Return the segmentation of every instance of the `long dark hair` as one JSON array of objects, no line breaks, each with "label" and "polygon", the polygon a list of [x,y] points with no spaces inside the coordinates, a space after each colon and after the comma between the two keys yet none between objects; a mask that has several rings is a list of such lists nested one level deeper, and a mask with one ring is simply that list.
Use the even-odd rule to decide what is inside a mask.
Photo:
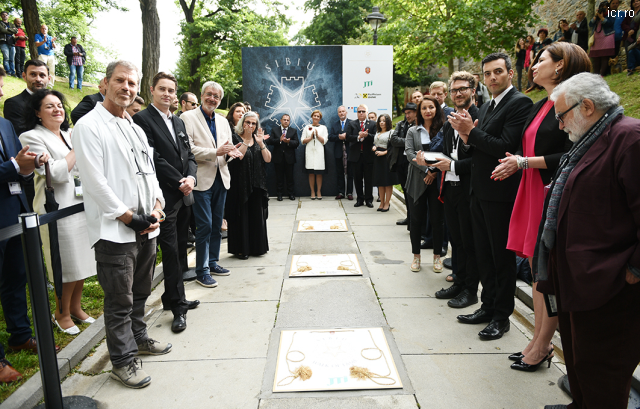
[{"label": "long dark hair", "polygon": [[55,90],[41,89],[34,92],[31,97],[26,109],[25,121],[26,129],[29,130],[35,129],[35,125],[41,124],[41,120],[37,117],[36,112],[40,112],[43,99],[50,95],[52,95],[58,98],[62,104],[64,111],[64,120],[60,126],[61,130],[66,132],[70,128],[67,103],[63,94]]},{"label": "long dark hair", "polygon": [[426,101],[430,101],[434,104],[436,108],[436,112],[432,121],[430,129],[428,130],[430,137],[434,136],[440,131],[444,124],[444,112],[440,104],[436,98],[430,95],[425,95],[423,99],[418,106],[417,117],[417,124],[424,126],[424,119],[421,112],[421,107]]},{"label": "long dark hair", "polygon": [[239,107],[245,108],[244,104],[240,102],[235,102],[229,109],[228,113],[226,117],[232,129],[234,128],[236,124],[234,124],[233,117],[235,110]]},{"label": "long dark hair", "polygon": [[389,115],[387,114],[383,114],[379,115],[377,120],[376,122],[377,132],[382,132],[380,124],[381,117],[385,119],[385,124],[386,128],[385,132],[387,131],[391,131],[393,128],[393,124],[391,119]]}]

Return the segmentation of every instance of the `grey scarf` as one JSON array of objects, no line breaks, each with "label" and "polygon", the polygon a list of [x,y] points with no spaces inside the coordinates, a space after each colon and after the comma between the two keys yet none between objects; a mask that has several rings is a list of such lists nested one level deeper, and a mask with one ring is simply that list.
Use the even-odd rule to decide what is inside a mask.
[{"label": "grey scarf", "polygon": [[550,252],[555,245],[557,229],[557,221],[558,211],[565,185],[570,175],[577,164],[598,139],[606,127],[616,118],[624,113],[623,107],[619,106],[611,109],[601,117],[582,138],[574,144],[570,151],[562,156],[560,163],[550,187],[548,206],[543,214],[543,218],[541,222],[544,226],[541,233],[539,233],[538,242],[537,257],[534,257],[534,271],[538,280],[548,280],[548,272],[547,268]]}]

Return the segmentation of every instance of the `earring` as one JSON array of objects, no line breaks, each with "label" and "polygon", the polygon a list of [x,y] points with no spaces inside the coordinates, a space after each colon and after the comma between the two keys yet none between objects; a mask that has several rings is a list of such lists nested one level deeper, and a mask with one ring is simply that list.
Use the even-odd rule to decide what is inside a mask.
[{"label": "earring", "polygon": [[555,74],[558,75],[559,75],[558,69],[555,69]]}]

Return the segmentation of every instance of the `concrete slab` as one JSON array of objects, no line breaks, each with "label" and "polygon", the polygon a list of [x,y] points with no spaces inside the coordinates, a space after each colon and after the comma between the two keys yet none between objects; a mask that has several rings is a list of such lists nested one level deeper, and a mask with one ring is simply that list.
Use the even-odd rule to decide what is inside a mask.
[{"label": "concrete slab", "polygon": [[404,355],[403,359],[413,383],[419,406],[434,409],[443,409],[458,408],[462,409],[499,408],[539,409],[545,405],[560,404],[567,404],[569,400],[555,384],[561,375],[560,371],[552,365],[551,369],[543,368],[534,373],[519,372],[509,368],[510,363],[505,356],[492,354],[488,355],[430,355],[424,356]]},{"label": "concrete slab", "polygon": [[352,232],[302,232],[300,233],[294,233],[289,254],[327,254],[360,253]]},{"label": "concrete slab", "polygon": [[[381,228],[381,226],[353,226],[352,228],[355,234],[355,237],[358,242],[382,242],[387,243],[392,242],[397,243],[406,242],[409,249],[410,249],[410,238],[403,226],[399,226],[393,225],[393,227],[387,225]],[[375,216],[370,216],[371,220],[375,218]]]},{"label": "concrete slab", "polygon": [[296,215],[296,220],[327,220],[342,219],[346,219],[345,211],[341,208],[318,209],[310,209],[299,209]]},{"label": "concrete slab", "polygon": [[359,327],[380,326],[387,325],[375,295],[368,279],[364,278],[335,278],[299,278],[285,280],[282,293],[276,324],[276,328],[342,327]]},{"label": "concrete slab", "polygon": [[[363,214],[348,214],[348,217],[351,224],[355,226],[383,226],[387,227],[392,226],[396,226],[395,223],[399,218],[395,212],[376,212],[375,216],[368,214],[361,213]],[[405,228],[407,226],[397,226]]]},{"label": "concrete slab", "polygon": [[217,288],[206,288],[193,281],[185,283],[186,299],[193,300],[197,299],[204,303],[211,302],[254,301],[279,300],[282,283],[282,266],[276,267],[238,267],[234,268],[230,276],[215,277],[219,284]]},{"label": "concrete slab", "polygon": [[301,408],[310,409],[325,409],[330,408],[353,409],[372,409],[376,408],[395,409],[416,409],[416,401],[413,395],[399,395],[397,396],[372,396],[350,397],[351,398],[342,397],[308,398],[304,397],[298,398],[276,399],[260,399],[259,409],[297,409]]},{"label": "concrete slab", "polygon": [[330,209],[342,209],[342,205],[340,201],[333,198],[335,197],[324,197],[324,195],[322,200],[310,200],[310,198],[302,198],[300,208],[302,210],[314,209],[318,209],[322,211]]},{"label": "concrete slab", "polygon": [[[68,396],[79,395],[91,397],[95,396],[110,376],[110,373],[101,373],[94,376],[85,375],[81,373],[73,373],[62,382],[61,387],[63,396]],[[111,364],[107,370],[111,370]]]},{"label": "concrete slab", "polygon": [[148,387],[137,390],[126,388],[118,381],[109,378],[94,397],[99,403],[101,409],[119,409],[124,407],[137,408],[165,408],[169,409],[206,407],[211,408],[256,408],[258,404],[258,395],[265,362],[264,357],[259,359],[207,360],[184,362],[144,362],[144,369],[153,379]]},{"label": "concrete slab", "polygon": [[373,208],[370,208],[365,205],[358,207],[354,207],[356,200],[350,203],[344,204],[344,209],[347,214],[371,214],[369,215],[377,214],[376,208],[380,205],[376,202],[374,197]]},{"label": "concrete slab", "polygon": [[282,225],[278,225],[272,224],[267,227],[267,232],[268,240],[270,244],[280,243],[284,243],[289,244],[292,238],[292,231],[290,227],[290,222],[287,222]]},{"label": "concrete slab", "polygon": [[170,328],[173,317],[170,311],[164,311],[161,315],[148,330],[149,336],[154,339],[172,343],[173,349],[169,354],[157,356],[142,356],[144,363],[155,361],[166,361],[226,359],[266,357],[269,336],[272,329],[278,302],[270,301],[259,302],[209,303],[203,303],[196,309],[189,311],[187,318],[188,327],[184,332],[177,334],[173,333]]},{"label": "concrete slab", "polygon": [[456,315],[472,313],[475,309],[479,308],[479,304],[459,310],[450,308],[446,305],[446,301],[433,298],[394,298],[381,300],[383,310],[394,335],[397,344],[402,354],[463,354],[478,353],[503,355],[505,362],[507,355],[521,350],[530,341],[514,325],[500,340],[482,341],[477,335],[487,324],[470,325],[458,323]]},{"label": "concrete slab", "polygon": [[409,264],[405,263],[401,264],[373,264],[369,263],[368,265],[370,276],[377,294],[381,299],[391,297],[395,298],[400,297],[433,297],[435,293],[434,289],[439,285],[443,287],[449,287],[450,284],[445,282],[443,277],[438,277],[427,272],[414,273],[410,271]]},{"label": "concrete slab", "polygon": [[224,241],[221,248],[219,264],[226,268],[230,269],[233,275],[233,268],[259,267],[276,266],[284,266],[287,261],[287,256],[290,244],[287,242],[269,242],[269,246],[270,250],[264,255],[256,257],[251,256],[246,260],[241,260],[227,252],[227,245]]},{"label": "concrete slab", "polygon": [[90,375],[95,375],[107,370],[111,370],[111,364],[109,359],[109,355],[106,344],[106,340],[103,340],[96,349],[95,352],[87,356],[82,362],[80,366],[79,371]]}]

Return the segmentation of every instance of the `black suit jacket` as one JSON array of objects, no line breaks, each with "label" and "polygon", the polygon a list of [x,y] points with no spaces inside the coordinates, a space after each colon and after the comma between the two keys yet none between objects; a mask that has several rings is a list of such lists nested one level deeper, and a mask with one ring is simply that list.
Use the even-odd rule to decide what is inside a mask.
[{"label": "black suit jacket", "polygon": [[[465,150],[463,141],[458,137],[457,153],[458,159],[454,161],[453,167],[456,175],[460,176],[460,181],[465,191],[470,191],[471,187],[471,177],[472,161],[473,147]],[[455,139],[455,131],[448,121],[446,121],[442,131],[443,133],[443,153],[451,158]],[[468,111],[474,121],[478,118],[479,109],[472,103]],[[444,182],[444,177],[446,176],[446,172],[442,172],[441,187],[440,195],[443,195],[447,185]]]},{"label": "black suit jacket", "polygon": [[186,131],[183,121],[173,114],[172,119],[177,145],[159,112],[153,107],[149,106],[148,108],[139,112],[131,119],[142,128],[147,136],[150,147],[154,148],[154,161],[157,177],[166,202],[165,209],[172,209],[175,204],[185,196],[179,189],[181,179],[188,176],[196,178],[197,166],[194,156],[190,148]]},{"label": "black suit jacket", "polygon": [[[552,107],[543,120],[538,129],[535,140],[534,151],[535,156],[543,156],[548,169],[539,169],[540,174],[544,185],[549,184],[557,169],[562,155],[570,150],[573,144],[570,140],[568,134],[559,128],[559,124],[555,117],[555,111]],[[548,96],[536,103],[530,113],[525,123],[523,130],[523,137],[527,128],[536,116],[544,104],[548,101]],[[522,156],[523,152],[522,138],[521,144],[517,154]]]},{"label": "black suit jacket", "polygon": [[85,115],[89,112],[96,106],[97,102],[102,102],[104,99],[100,92],[95,94],[87,95],[81,101],[72,111],[70,116],[72,121],[74,125]]},{"label": "black suit jacket", "polygon": [[[73,47],[71,43],[68,44],[64,46],[64,53],[66,57],[67,62],[68,66],[72,64],[73,56]],[[76,46],[79,51],[80,52],[83,64],[83,66],[86,61],[86,53],[82,46],[80,44],[76,44]]]},{"label": "black suit jacket", "polygon": [[572,29],[569,31],[573,34],[574,31],[578,33],[578,41],[577,45],[578,45],[586,51],[587,51],[588,47],[588,41],[589,35],[588,22],[586,16],[579,25],[578,23],[576,31]]},{"label": "black suit jacket", "polygon": [[472,129],[467,142],[473,147],[471,190],[480,200],[503,202],[514,202],[521,176],[517,173],[503,181],[496,182],[489,177],[501,159],[505,157],[507,152],[514,154],[520,145],[525,122],[533,106],[531,99],[518,91],[514,86],[503,98],[490,115],[486,113],[492,104],[486,103],[480,108],[478,116],[479,120],[478,126]]},{"label": "black suit jacket", "polygon": [[[361,144],[358,140],[360,129],[360,120],[352,120],[349,124],[346,139],[350,145],[349,147],[348,162],[356,162],[359,160],[361,153]],[[373,163],[375,155],[372,150],[374,138],[376,131],[376,123],[367,119],[365,121],[365,130],[367,130],[368,134],[362,142],[362,153],[364,156],[365,163]]]},{"label": "black suit jacket", "polygon": [[11,122],[15,130],[15,132],[18,136],[27,131],[25,121],[27,107],[31,98],[31,94],[25,89],[23,92],[5,101],[4,110],[3,109],[4,118]]},{"label": "black suit jacket", "polygon": [[353,120],[345,119],[344,131],[342,130],[341,121],[339,120],[333,123],[329,131],[328,140],[333,143],[333,154],[334,158],[339,159],[343,157],[343,146],[346,146],[347,158],[349,158],[349,147],[350,145],[346,138],[342,141],[339,137],[339,134],[343,133],[347,133],[349,125]]},{"label": "black suit jacket", "polygon": [[295,154],[296,150],[299,145],[299,140],[297,132],[291,125],[287,130],[286,137],[290,140],[288,144],[280,141],[282,134],[282,126],[271,128],[270,136],[266,141],[267,144],[273,146],[271,163],[280,164],[284,161],[288,164],[292,164],[296,163],[296,159]]},{"label": "black suit jacket", "polygon": [[[0,229],[18,223],[18,217],[20,213],[30,210],[24,190],[20,195],[11,195],[9,187],[9,182],[21,182],[27,179],[32,179],[33,175],[26,177],[19,174],[10,158],[16,157],[22,146],[10,122],[4,119],[0,118],[0,137],[2,141],[4,154],[0,153],[0,211],[2,215],[0,218]],[[23,255],[6,254],[5,258],[14,260]],[[4,274],[14,274],[18,272],[8,269]],[[2,260],[2,255],[0,255],[0,260]]]}]

